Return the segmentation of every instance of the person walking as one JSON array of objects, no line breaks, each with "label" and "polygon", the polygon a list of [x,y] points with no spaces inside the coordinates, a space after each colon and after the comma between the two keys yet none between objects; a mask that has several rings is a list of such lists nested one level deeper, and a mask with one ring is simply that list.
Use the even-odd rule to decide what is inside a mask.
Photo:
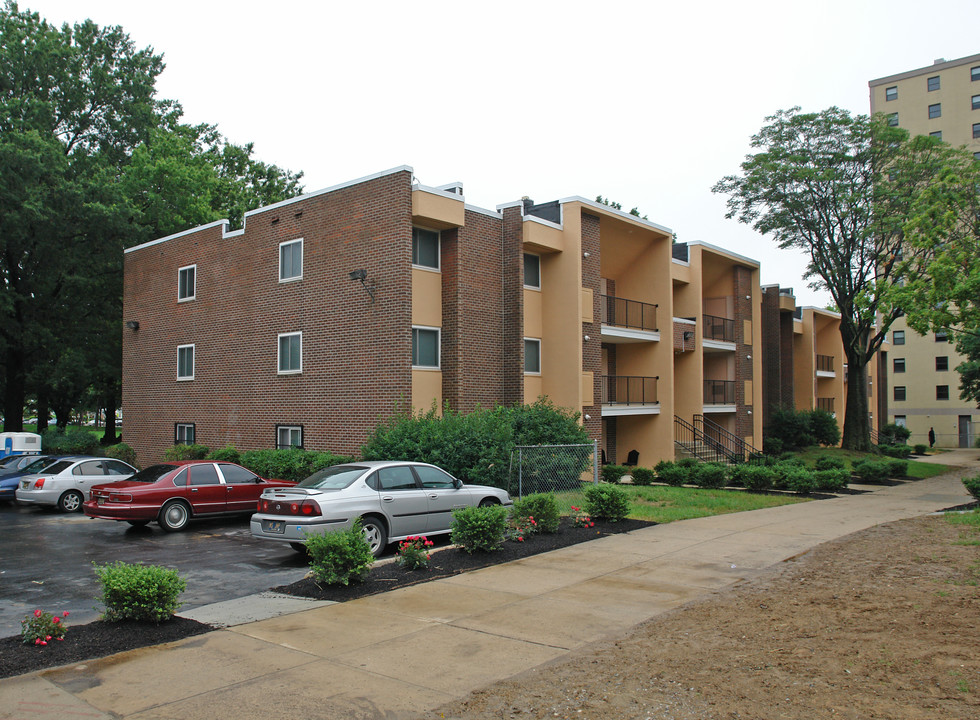
[{"label": "person walking", "polygon": [[933,427],[931,427],[928,433],[928,437],[930,448],[933,448],[936,440],[936,435]]}]

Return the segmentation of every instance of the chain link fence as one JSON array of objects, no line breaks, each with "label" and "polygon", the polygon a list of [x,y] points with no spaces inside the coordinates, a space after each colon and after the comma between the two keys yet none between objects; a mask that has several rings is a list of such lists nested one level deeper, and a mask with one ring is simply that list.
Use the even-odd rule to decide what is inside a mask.
[{"label": "chain link fence", "polygon": [[516,446],[511,454],[508,476],[508,491],[512,496],[520,498],[526,495],[543,492],[557,492],[577,490],[584,484],[597,484],[599,479],[598,442],[594,440],[591,444]]}]

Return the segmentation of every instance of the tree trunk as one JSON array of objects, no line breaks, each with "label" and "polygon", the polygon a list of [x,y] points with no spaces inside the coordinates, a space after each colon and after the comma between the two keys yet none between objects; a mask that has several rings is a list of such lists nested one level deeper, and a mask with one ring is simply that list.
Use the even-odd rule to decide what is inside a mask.
[{"label": "tree trunk", "polygon": [[13,347],[8,347],[4,358],[5,378],[5,389],[3,407],[4,424],[2,429],[6,432],[18,432],[23,431],[23,412],[26,395],[25,384],[25,359],[22,351]]},{"label": "tree trunk", "polygon": [[36,408],[37,414],[37,432],[42,433],[49,427],[49,405],[46,396],[39,394],[37,396]]},{"label": "tree trunk", "polygon": [[842,435],[842,448],[868,452],[872,450],[870,435],[867,358],[852,352],[847,352],[848,363],[845,414]]},{"label": "tree trunk", "polygon": [[117,407],[117,398],[114,386],[109,388],[104,398],[105,402],[105,429],[104,434],[100,442],[103,445],[111,445],[117,443],[119,440],[116,434],[116,420],[115,416]]}]

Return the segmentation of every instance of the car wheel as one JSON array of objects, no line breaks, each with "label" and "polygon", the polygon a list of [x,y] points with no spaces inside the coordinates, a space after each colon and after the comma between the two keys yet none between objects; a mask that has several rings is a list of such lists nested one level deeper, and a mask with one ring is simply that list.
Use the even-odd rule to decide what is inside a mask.
[{"label": "car wheel", "polygon": [[127,523],[135,527],[144,527],[149,524],[150,520],[128,520]]},{"label": "car wheel", "polygon": [[304,555],[307,551],[307,547],[304,543],[292,542],[294,543],[289,543],[290,547],[295,551]]},{"label": "car wheel", "polygon": [[61,511],[66,513],[77,512],[81,510],[84,499],[81,493],[77,491],[68,491],[61,495],[58,501],[58,506]]},{"label": "car wheel", "polygon": [[361,524],[365,539],[369,546],[372,556],[377,557],[384,551],[387,545],[387,531],[383,522],[374,516],[361,517]]},{"label": "car wheel", "polygon": [[181,530],[186,526],[190,518],[190,509],[184,502],[174,500],[167,503],[161,509],[158,519],[160,525],[166,532],[173,532]]},{"label": "car wheel", "polygon": [[488,507],[498,505],[501,503],[499,501],[493,498],[485,498],[479,502],[479,507]]}]

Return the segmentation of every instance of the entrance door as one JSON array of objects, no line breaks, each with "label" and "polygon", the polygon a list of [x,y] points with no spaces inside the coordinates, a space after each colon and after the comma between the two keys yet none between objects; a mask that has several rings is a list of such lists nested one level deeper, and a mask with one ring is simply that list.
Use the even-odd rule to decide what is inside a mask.
[{"label": "entrance door", "polygon": [[972,431],[971,424],[972,416],[968,415],[961,415],[959,418],[959,448],[968,448],[972,446]]}]

